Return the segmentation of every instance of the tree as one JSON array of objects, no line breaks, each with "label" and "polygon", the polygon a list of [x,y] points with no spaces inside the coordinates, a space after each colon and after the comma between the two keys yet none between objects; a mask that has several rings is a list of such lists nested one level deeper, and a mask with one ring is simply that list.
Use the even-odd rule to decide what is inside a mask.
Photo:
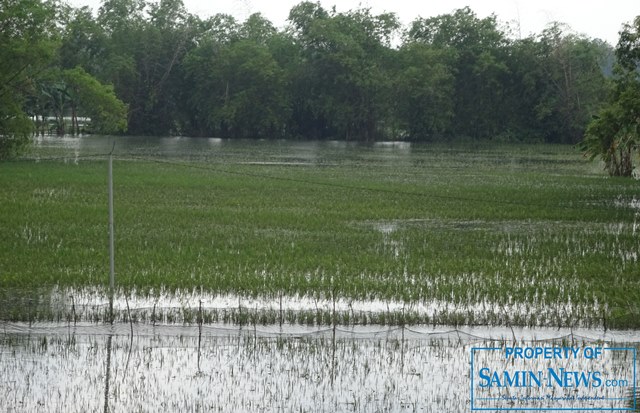
[{"label": "tree", "polygon": [[59,52],[59,64],[62,69],[71,69],[80,66],[88,72],[95,76],[101,75],[104,70],[103,65],[106,57],[107,37],[104,29],[93,16],[91,10],[87,7],[71,10],[69,19],[64,26],[62,30],[62,37]]},{"label": "tree", "polygon": [[62,77],[66,85],[72,106],[72,119],[75,123],[74,129],[78,130],[77,115],[83,115],[91,119],[90,130],[95,133],[109,134],[125,132],[127,128],[127,106],[116,97],[112,86],[104,85],[81,68],[77,67],[63,72]]},{"label": "tree", "polygon": [[212,114],[220,104],[220,97],[224,92],[224,80],[219,77],[216,68],[220,63],[219,56],[222,50],[228,48],[231,43],[238,40],[240,26],[234,17],[226,14],[217,14],[206,20],[199,22],[200,28],[195,40],[196,46],[190,50],[183,59],[184,73],[183,77],[184,87],[182,93],[182,101],[185,109],[182,121],[185,133],[197,136],[217,136],[220,131]]},{"label": "tree", "polygon": [[200,135],[219,136],[227,138],[281,138],[285,136],[285,127],[289,112],[289,107],[284,85],[284,72],[271,54],[267,44],[271,36],[276,31],[259,15],[253,15],[242,25],[229,24],[232,20],[219,16],[214,20],[213,33],[226,33],[220,37],[211,35],[201,39],[199,46],[189,52],[185,60],[185,73],[188,84],[192,85],[192,93],[188,101],[191,129]]},{"label": "tree", "polygon": [[106,0],[100,9],[97,19],[108,38],[98,79],[105,83],[113,84],[117,96],[128,105],[129,110],[127,119],[129,133],[144,135],[160,135],[181,133],[181,111],[184,83],[184,76],[182,64],[185,55],[194,47],[201,21],[187,13],[181,0],[162,0],[153,3],[142,0]]},{"label": "tree", "polygon": [[[301,137],[307,139],[351,139],[368,141],[392,138],[428,140],[458,136],[480,139],[529,140],[572,143],[582,136],[590,116],[598,110],[607,91],[612,49],[602,42],[567,33],[562,25],[553,25],[540,36],[512,41],[493,17],[480,18],[468,7],[441,16],[413,21],[400,47],[394,47],[400,25],[394,13],[372,14],[368,8],[340,12],[322,7],[319,2],[304,1],[291,9],[288,28],[280,30],[258,13],[241,22],[222,14],[204,20],[187,13],[182,0],[104,0],[96,17],[87,8],[73,9],[54,0],[6,0],[0,4],[0,132],[3,142],[25,141],[33,126],[30,117],[42,133],[46,127],[59,133],[78,132],[78,116],[91,117],[93,130],[149,135],[184,134],[239,138]],[[638,58],[636,31],[624,31],[618,49],[620,65],[629,73]],[[600,117],[626,124],[634,88],[632,81],[619,82],[615,89],[624,106]]]},{"label": "tree", "polygon": [[273,24],[259,13],[254,13],[248,17],[239,29],[239,37],[253,42],[257,44],[266,45],[269,41],[272,38],[276,35],[277,31]]},{"label": "tree", "polygon": [[[65,117],[70,99],[67,86],[61,77],[58,67],[50,70],[37,81],[40,86],[39,91],[43,99],[44,104],[40,109],[44,111],[42,114],[43,122],[46,128],[48,121],[44,120],[53,115],[55,129],[56,135],[64,135],[66,132]],[[37,111],[33,114],[37,115]]]},{"label": "tree", "polygon": [[640,148],[640,16],[637,16],[632,24],[626,24],[620,34],[620,38],[616,49],[617,65],[615,69],[614,89],[608,103],[590,123],[586,131],[585,137],[580,146],[591,159],[599,157],[604,161],[606,169],[611,176],[632,176],[633,170],[633,155]]},{"label": "tree", "polygon": [[633,22],[624,24],[623,28],[620,33],[620,37],[615,52],[618,63],[621,71],[630,74],[635,73],[637,78],[638,70],[640,63],[640,15],[635,18]]},{"label": "tree", "polygon": [[505,86],[504,103],[503,101],[504,118],[502,134],[503,139],[511,141],[520,141],[539,142],[545,139],[547,135],[540,119],[537,115],[535,108],[539,105],[548,88],[547,73],[542,57],[544,53],[544,46],[532,36],[527,38],[510,41],[506,62],[510,75]]},{"label": "tree", "polygon": [[448,64],[448,70],[454,77],[452,134],[477,138],[490,138],[501,132],[504,121],[505,85],[510,74],[505,62],[507,40],[504,33],[498,29],[496,17],[492,15],[481,20],[468,6],[448,14],[426,19],[418,19],[413,22],[406,36],[410,41],[422,43],[444,52],[450,59],[444,61]]},{"label": "tree", "polygon": [[535,110],[545,132],[547,141],[574,144],[580,141],[591,115],[599,109],[608,92],[608,87],[603,68],[603,60],[608,53],[607,46],[601,42],[566,32],[567,28],[555,22],[544,31],[540,40],[543,50],[541,58],[545,72],[544,84],[541,85],[542,94]]},{"label": "tree", "polygon": [[406,44],[400,49],[396,60],[397,66],[394,72],[395,114],[400,132],[400,137],[404,137],[414,140],[431,140],[450,131],[454,110],[453,92],[454,84],[454,76],[447,63],[451,58],[444,52],[426,44],[413,42]]},{"label": "tree", "polygon": [[0,158],[4,158],[17,154],[28,145],[28,135],[33,131],[33,123],[23,108],[28,96],[34,92],[37,77],[53,59],[57,43],[56,10],[60,10],[58,3],[53,1],[27,0],[3,0],[0,4]]},{"label": "tree", "polygon": [[391,109],[391,82],[389,68],[391,60],[389,46],[392,36],[399,26],[394,14],[372,15],[368,9],[355,10],[345,13],[327,12],[317,3],[304,2],[293,8],[289,16],[294,37],[300,48],[299,67],[293,79],[294,99],[294,111],[293,116],[298,127],[295,133],[308,138],[322,138],[329,137],[345,139],[374,140],[386,134],[390,119]]},{"label": "tree", "polygon": [[611,176],[631,176],[634,168],[632,158],[640,143],[640,88],[636,81],[617,92],[612,102],[599,113],[589,125],[586,131],[585,138],[580,146],[591,159],[601,157],[605,164],[605,168]]}]

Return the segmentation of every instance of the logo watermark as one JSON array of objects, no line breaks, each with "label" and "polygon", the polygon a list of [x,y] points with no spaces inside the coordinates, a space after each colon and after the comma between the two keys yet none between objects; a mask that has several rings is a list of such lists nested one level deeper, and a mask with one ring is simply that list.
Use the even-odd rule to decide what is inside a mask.
[{"label": "logo watermark", "polygon": [[634,411],[639,406],[636,394],[636,349],[629,347],[604,347],[595,345],[578,347],[548,346],[473,347],[470,354],[471,410],[477,411],[524,410],[528,411],[545,410],[584,411]]}]

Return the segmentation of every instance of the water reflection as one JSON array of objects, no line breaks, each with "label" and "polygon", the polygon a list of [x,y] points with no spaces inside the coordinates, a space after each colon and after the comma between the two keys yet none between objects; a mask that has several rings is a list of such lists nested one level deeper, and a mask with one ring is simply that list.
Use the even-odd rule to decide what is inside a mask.
[{"label": "water reflection", "polygon": [[104,413],[109,413],[109,402],[111,371],[111,363],[112,345],[113,335],[109,334],[107,337],[106,352],[107,353],[106,358],[106,371],[105,375],[104,396],[104,410],[103,408]]},{"label": "water reflection", "polygon": [[[0,381],[0,400],[7,411],[219,411],[353,411],[357,412],[452,411],[468,411],[470,401],[469,356],[472,347],[501,347],[511,345],[515,339],[521,345],[608,345],[602,341],[573,335],[544,341],[533,332],[505,331],[489,340],[463,331],[404,328],[386,329],[379,326],[361,326],[347,329],[333,328],[311,332],[301,326],[282,329],[277,326],[245,328],[182,326],[136,326],[135,336],[128,337],[128,326],[90,325],[44,331],[10,324],[3,326],[0,336],[0,371],[7,380]],[[626,353],[613,360],[603,375],[629,376],[635,366]],[[501,352],[486,353],[492,364],[505,365]],[[571,365],[583,371],[590,367],[589,361],[577,361]],[[203,354],[197,363],[195,352]]]},{"label": "water reflection", "polygon": [[69,136],[39,136],[34,138],[32,151],[29,156],[36,159],[52,157],[69,157],[76,163],[83,157],[109,154],[114,147],[113,155],[117,158],[165,158],[218,163],[237,163],[274,166],[336,166],[343,162],[387,163],[391,166],[400,162],[410,162],[410,157],[414,150],[412,144],[404,142],[384,142],[368,143],[332,141],[240,140],[226,140],[217,138],[122,136],[104,136],[86,135],[73,137]]},{"label": "water reflection", "polygon": [[168,158],[217,163],[251,163],[272,165],[295,164],[299,166],[334,166],[346,163],[375,167],[386,167],[391,175],[402,166],[410,168],[469,169],[472,177],[478,174],[478,166],[496,165],[502,168],[507,164],[515,168],[553,170],[569,173],[567,166],[574,164],[584,173],[583,163],[588,161],[576,155],[575,150],[568,146],[564,152],[556,147],[547,152],[537,146],[535,150],[527,150],[526,146],[506,145],[472,148],[467,145],[446,143],[381,142],[327,141],[261,140],[227,140],[213,137],[203,138],[192,137],[114,136],[85,135],[81,136],[39,136],[33,138],[33,147],[30,156],[36,159],[50,157],[68,157],[77,160],[82,157],[109,154],[115,141],[114,155],[118,158]]}]

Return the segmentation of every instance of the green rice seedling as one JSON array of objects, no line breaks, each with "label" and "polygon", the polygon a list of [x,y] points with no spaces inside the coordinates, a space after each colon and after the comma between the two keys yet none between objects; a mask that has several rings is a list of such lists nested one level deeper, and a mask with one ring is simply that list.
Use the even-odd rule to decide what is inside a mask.
[{"label": "green rice seedling", "polygon": [[[497,324],[507,321],[525,325],[602,325],[608,319],[608,327],[637,327],[638,318],[624,308],[628,302],[638,302],[638,231],[637,184],[632,181],[605,178],[568,146],[491,146],[478,152],[464,147],[450,148],[434,145],[412,145],[410,151],[396,152],[381,148],[341,148],[322,144],[314,147],[322,159],[340,160],[331,165],[295,167],[265,163],[297,148],[289,143],[274,147],[264,144],[226,143],[211,153],[198,153],[186,158],[120,158],[115,161],[118,289],[135,289],[137,295],[198,289],[212,295],[235,294],[242,297],[333,297],[349,300],[418,303],[445,303],[433,312],[399,318],[376,311],[374,316],[341,315],[344,323],[370,323],[372,317],[386,323],[435,322]],[[53,309],[47,294],[34,293],[35,289],[106,287],[106,162],[94,157],[77,163],[24,161],[0,164],[0,252],[0,281],[7,296],[0,296],[2,319],[41,320],[73,317],[68,307]],[[277,316],[306,324],[331,324],[324,313]],[[215,319],[251,323],[251,314],[240,309]],[[21,303],[14,298],[17,290],[29,291],[28,300]],[[192,310],[165,320],[193,320]],[[258,324],[274,317],[268,313],[253,317]],[[508,314],[515,305],[527,309],[520,313]],[[477,309],[485,302],[490,308]]]}]

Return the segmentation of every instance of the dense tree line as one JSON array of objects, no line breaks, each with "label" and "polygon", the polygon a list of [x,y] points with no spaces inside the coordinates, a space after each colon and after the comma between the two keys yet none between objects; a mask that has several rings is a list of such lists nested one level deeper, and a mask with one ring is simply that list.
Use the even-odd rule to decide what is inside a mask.
[{"label": "dense tree line", "polygon": [[[616,58],[613,48],[605,42],[577,35],[560,24],[553,24],[536,36],[516,38],[493,17],[480,18],[468,7],[444,15],[416,20],[404,28],[393,13],[374,15],[368,8],[342,12],[304,1],[291,9],[287,27],[280,30],[258,13],[241,22],[228,15],[220,14],[204,19],[187,12],[181,0],[104,0],[96,14],[87,8],[73,9],[56,0],[4,0],[0,22],[0,135],[9,135],[8,130],[26,130],[27,119],[36,119],[40,130],[54,123],[56,133],[73,133],[84,127],[96,132],[160,135],[174,134],[231,138],[283,138],[372,140],[399,139],[426,141],[458,138],[575,143],[581,140],[592,116],[603,108],[615,86],[613,68]],[[81,127],[76,118],[91,118],[92,124]]]}]

